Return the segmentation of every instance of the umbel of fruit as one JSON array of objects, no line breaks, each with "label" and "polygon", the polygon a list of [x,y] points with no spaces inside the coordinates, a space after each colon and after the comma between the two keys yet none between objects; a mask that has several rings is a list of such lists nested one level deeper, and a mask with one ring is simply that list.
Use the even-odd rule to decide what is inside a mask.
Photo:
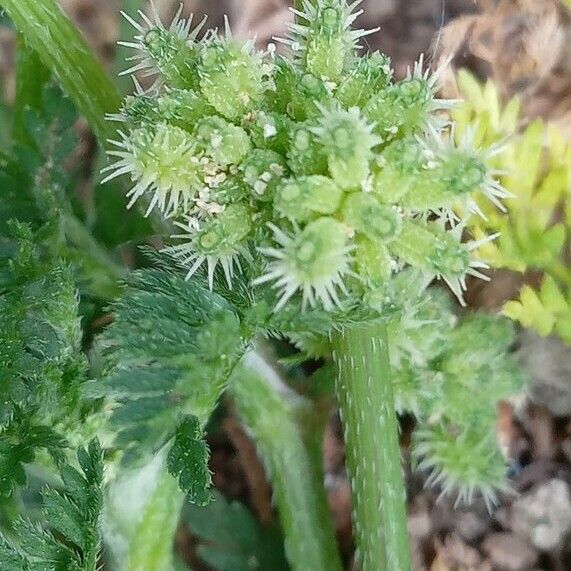
[{"label": "umbel of fruit", "polygon": [[109,179],[127,173],[132,181],[128,206],[143,202],[146,213],[158,212],[178,229],[167,249],[187,266],[189,278],[205,264],[212,285],[216,272],[221,270],[231,288],[235,270],[245,263],[260,268],[253,285],[270,283],[275,290],[277,310],[298,295],[304,307],[321,306],[327,310],[356,301],[379,308],[379,294],[393,274],[410,265],[420,270],[426,285],[436,278],[444,280],[461,301],[467,275],[486,277],[479,271],[487,266],[475,256],[478,244],[465,240],[466,217],[480,214],[473,196],[481,192],[497,204],[506,194],[486,165],[497,149],[476,149],[469,134],[457,143],[452,126],[440,116],[452,103],[435,97],[437,75],[423,69],[422,59],[400,82],[393,79],[389,59],[377,52],[358,58],[359,38],[368,32],[351,30],[359,1],[347,6],[342,0],[305,1],[283,43],[289,46],[289,56],[276,55],[275,45],[262,52],[233,38],[227,24],[225,35],[202,31],[204,21],[194,28],[178,14],[169,28],[141,13],[142,23],[130,20],[137,31],[135,41],[125,43],[136,51],[129,73],[139,72],[156,79],[146,92],[139,85],[115,119],[121,123],[120,136],[109,153],[118,160],[109,167]]}]

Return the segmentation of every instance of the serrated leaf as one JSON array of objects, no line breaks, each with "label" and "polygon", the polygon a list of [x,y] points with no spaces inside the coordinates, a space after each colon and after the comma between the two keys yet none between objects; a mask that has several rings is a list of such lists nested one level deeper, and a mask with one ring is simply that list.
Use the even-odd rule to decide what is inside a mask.
[{"label": "serrated leaf", "polygon": [[130,370],[117,369],[103,382],[91,382],[84,387],[83,393],[86,397],[93,398],[100,398],[105,396],[119,398],[130,396],[132,398],[158,396],[170,390],[180,374],[179,369],[166,367],[158,368],[150,367],[139,371],[137,376],[134,376]]},{"label": "serrated leaf", "polygon": [[7,496],[11,494],[15,486],[22,486],[26,484],[26,478],[25,465],[34,462],[37,450],[45,449],[59,462],[62,458],[62,450],[66,445],[65,439],[49,427],[37,423],[34,409],[23,410],[15,407],[11,421],[0,430],[0,496]]},{"label": "serrated leaf", "polygon": [[43,493],[44,504],[42,509],[45,525],[41,526],[21,517],[13,526],[13,540],[0,536],[0,568],[8,570],[31,571],[96,571],[100,543],[99,530],[99,522],[102,505],[102,453],[99,443],[95,440],[90,443],[88,450],[78,450],[78,460],[82,468],[82,473],[68,465],[63,466],[61,473],[64,483],[71,484],[65,490],[46,489]]},{"label": "serrated leaf", "polygon": [[212,497],[210,490],[211,484],[211,473],[208,466],[208,462],[210,454],[208,446],[204,439],[199,420],[195,417],[190,417],[180,425],[175,436],[174,442],[168,454],[167,464],[170,474],[178,478],[181,489],[186,493],[189,500],[193,503],[202,506],[208,504]]},{"label": "serrated leaf", "polygon": [[[29,225],[13,224],[12,231],[19,244],[0,273],[0,316],[3,326],[0,330],[0,377],[3,387],[0,409],[0,495],[9,495],[14,487],[26,484],[25,465],[34,462],[37,450],[44,449],[59,463],[63,458],[62,449],[68,444],[61,434],[70,435],[81,420],[79,389],[86,372],[85,358],[81,351],[82,331],[80,326],[77,291],[71,267],[37,243],[50,233],[45,227],[34,233]],[[63,428],[63,423],[69,423],[69,430]]]},{"label": "serrated leaf", "polygon": [[555,312],[562,312],[569,311],[569,302],[565,297],[563,293],[553,278],[547,276],[543,281],[540,290],[541,299],[546,308],[550,311]]},{"label": "serrated leaf", "polygon": [[46,519],[51,522],[53,528],[80,548],[85,550],[85,539],[82,533],[82,524],[83,514],[79,509],[57,490],[49,489],[43,493],[43,509]]},{"label": "serrated leaf", "polygon": [[12,548],[3,538],[0,538],[0,561],[3,567],[3,571],[29,571],[29,565],[23,556]]},{"label": "serrated leaf", "polygon": [[177,434],[177,429],[188,415],[193,415],[205,422],[225,387],[231,373],[246,347],[246,340],[237,311],[222,297],[186,280],[175,272],[156,269],[132,273],[124,295],[114,306],[115,320],[105,333],[103,339],[105,354],[110,364],[109,373],[101,383],[91,383],[86,389],[93,395],[105,395],[115,400],[118,405],[112,415],[112,423],[119,431],[115,444],[128,447],[124,458],[131,460],[157,450]]}]

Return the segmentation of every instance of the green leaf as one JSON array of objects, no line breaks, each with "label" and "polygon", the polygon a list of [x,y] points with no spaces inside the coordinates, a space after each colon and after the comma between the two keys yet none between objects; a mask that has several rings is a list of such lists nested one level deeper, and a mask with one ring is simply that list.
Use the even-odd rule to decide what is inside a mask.
[{"label": "green leaf", "polygon": [[0,539],[0,561],[2,564],[4,571],[26,571],[30,570],[29,564],[23,556],[11,547],[2,536]]},{"label": "green leaf", "polygon": [[539,292],[527,286],[520,291],[519,299],[508,301],[504,308],[504,314],[542,335],[556,333],[569,343],[569,325],[571,313],[567,299],[571,286],[571,275],[565,264],[565,248],[569,240],[571,205],[569,201],[569,185],[571,146],[557,128],[536,120],[527,125],[521,133],[517,132],[517,115],[519,101],[514,99],[501,111],[499,124],[485,121],[496,112],[499,101],[497,97],[482,97],[483,90],[494,90],[490,82],[484,88],[466,72],[459,72],[458,83],[467,100],[455,115],[459,123],[458,129],[462,131],[477,123],[484,143],[492,143],[504,140],[504,150],[493,159],[494,167],[503,172],[500,182],[514,197],[505,201],[507,209],[504,213],[483,205],[487,220],[474,218],[470,225],[478,239],[497,232],[499,239],[482,247],[479,252],[495,266],[507,268],[522,273],[528,270],[538,270],[545,276]]},{"label": "green leaf", "polygon": [[24,37],[19,35],[18,40],[16,90],[13,131],[13,137],[21,142],[25,142],[27,137],[24,119],[27,108],[37,109],[41,107],[42,96],[43,89],[50,77],[50,73],[42,63],[37,53],[28,46]]},{"label": "green leaf", "polygon": [[60,217],[63,204],[68,204],[75,181],[74,170],[70,169],[66,172],[56,167],[64,162],[77,144],[71,127],[76,117],[69,100],[64,99],[59,90],[51,86],[47,86],[39,93],[30,94],[16,110],[15,134],[11,149],[0,157],[0,181],[2,189],[2,200],[0,204],[0,236],[10,236],[8,222],[13,219],[31,224],[34,229],[38,229],[48,221],[54,224]]},{"label": "green leaf", "polygon": [[220,494],[215,492],[213,501],[207,507],[188,506],[186,510],[186,520],[191,532],[201,540],[198,552],[200,558],[217,571],[248,571],[255,569],[278,571],[287,571],[289,567],[286,561],[281,535],[274,529],[262,527],[244,506],[236,502],[229,502]]},{"label": "green leaf", "polygon": [[117,405],[111,419],[112,424],[119,434],[116,443],[126,447],[126,460],[140,458],[159,449],[177,434],[181,437],[185,432],[179,432],[190,416],[198,418],[201,423],[205,423],[227,383],[232,370],[244,352],[248,340],[235,309],[220,296],[172,272],[160,270],[144,270],[131,274],[123,296],[112,306],[115,316],[114,322],[103,335],[102,344],[108,364],[108,371],[104,380],[90,383],[86,388],[86,394],[111,398]]},{"label": "green leaf", "polygon": [[81,350],[82,334],[78,313],[78,295],[70,267],[35,244],[34,239],[42,240],[45,228],[33,236],[30,226],[13,224],[14,234],[18,241],[18,250],[8,260],[0,272],[0,319],[3,325],[0,329],[0,376],[3,391],[0,406],[0,495],[9,495],[16,486],[25,484],[25,465],[33,462],[39,449],[47,450],[57,463],[61,461],[66,440],[80,430],[82,415],[78,392],[86,374],[86,362]]},{"label": "green leaf", "polygon": [[520,323],[525,327],[533,329],[543,336],[547,336],[554,332],[558,334],[566,343],[571,343],[571,333],[569,329],[571,321],[571,291],[559,287],[553,278],[547,276],[543,281],[539,291],[535,290],[529,286],[524,286],[520,292],[519,299],[507,302],[502,310],[505,315]]},{"label": "green leaf", "polygon": [[3,570],[34,571],[60,570],[64,571],[96,571],[100,544],[99,530],[98,526],[102,507],[102,453],[98,440],[92,440],[87,450],[80,449],[77,454],[81,472],[68,465],[64,465],[61,470],[61,476],[67,488],[60,490],[49,488],[42,493],[44,501],[42,512],[45,521],[42,528],[25,519],[18,520],[14,526],[14,537],[9,539],[0,535],[0,566]]},{"label": "green leaf", "polygon": [[0,376],[3,382],[3,399],[0,408],[0,426],[8,422],[15,406],[38,405],[46,423],[56,419],[63,403],[73,406],[78,396],[77,388],[84,372],[85,362],[81,352],[81,330],[78,315],[78,301],[76,287],[69,267],[60,260],[42,257],[39,248],[34,244],[30,227],[16,224],[15,233],[20,239],[19,251],[9,261],[4,271],[0,273],[0,319],[3,324],[0,334]]},{"label": "green leaf", "polygon": [[62,450],[66,445],[65,439],[49,427],[38,424],[37,415],[37,409],[28,408],[24,410],[15,405],[11,420],[0,429],[0,496],[8,497],[16,486],[24,486],[27,481],[25,465],[34,462],[38,449],[46,449],[54,459],[60,461],[63,455]]},{"label": "green leaf", "polygon": [[204,439],[199,420],[195,417],[191,417],[180,425],[175,436],[174,443],[169,451],[167,463],[169,471],[173,476],[178,478],[182,490],[186,492],[188,498],[191,502],[201,506],[208,504],[212,498],[210,490],[211,484],[211,475],[208,464],[210,454],[208,446]]}]

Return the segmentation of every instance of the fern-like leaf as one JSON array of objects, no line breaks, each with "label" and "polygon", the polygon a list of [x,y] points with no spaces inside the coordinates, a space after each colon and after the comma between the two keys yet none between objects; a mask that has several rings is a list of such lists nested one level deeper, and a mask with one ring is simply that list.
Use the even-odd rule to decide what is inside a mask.
[{"label": "fern-like leaf", "polygon": [[190,415],[205,423],[225,386],[234,367],[243,353],[248,339],[235,309],[220,296],[192,282],[185,281],[184,276],[171,271],[157,270],[146,270],[133,273],[128,282],[123,297],[113,306],[114,322],[104,334],[103,341],[109,365],[107,377],[101,382],[91,383],[87,392],[93,397],[109,397],[116,403],[110,424],[119,432],[116,441],[117,446],[126,448],[125,459],[138,459],[161,448],[175,436],[188,421]]},{"label": "fern-like leaf", "polygon": [[519,322],[525,327],[534,329],[541,335],[546,336],[554,332],[558,334],[565,343],[571,345],[571,286],[565,294],[565,288],[559,286],[551,276],[546,276],[539,290],[535,290],[528,286],[524,286],[520,292],[519,299],[507,302],[504,308],[504,314],[514,320]]},{"label": "fern-like leaf", "polygon": [[85,378],[86,363],[81,351],[81,330],[78,315],[78,298],[71,270],[65,263],[44,253],[35,241],[42,235],[33,236],[30,226],[13,224],[13,232],[19,243],[17,252],[9,260],[0,276],[0,320],[3,324],[0,330],[0,379],[3,391],[0,406],[0,447],[2,454],[0,465],[0,494],[9,495],[14,487],[25,483],[24,465],[34,461],[36,449],[47,449],[55,460],[60,461],[65,440],[61,435],[71,436],[75,431],[79,417],[79,387]]},{"label": "fern-like leaf", "polygon": [[42,493],[43,499],[42,513],[46,522],[41,526],[26,519],[18,519],[13,528],[13,537],[0,537],[0,567],[5,571],[96,571],[100,542],[98,525],[102,506],[102,482],[103,476],[102,453],[98,440],[93,440],[87,450],[80,449],[77,454],[80,471],[68,464],[62,466],[60,473],[64,486],[63,490],[48,488]]}]

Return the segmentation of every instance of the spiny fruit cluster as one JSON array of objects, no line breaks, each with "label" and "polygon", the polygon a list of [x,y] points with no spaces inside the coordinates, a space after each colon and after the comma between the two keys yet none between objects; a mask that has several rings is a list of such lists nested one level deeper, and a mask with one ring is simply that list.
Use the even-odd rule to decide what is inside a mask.
[{"label": "spiny fruit cluster", "polygon": [[[508,320],[493,315],[471,312],[459,319],[453,314],[449,297],[441,290],[434,288],[423,294],[423,304],[409,304],[402,313],[388,321],[395,408],[399,414],[413,414],[419,421],[412,440],[411,454],[414,465],[428,473],[427,484],[439,486],[442,495],[456,495],[457,503],[471,503],[475,496],[482,497],[490,510],[499,493],[507,488],[505,459],[499,447],[493,430],[496,414],[495,402],[521,391],[525,378],[514,357],[509,355],[509,347],[514,343],[514,328]],[[403,288],[401,275],[410,283],[412,278],[402,271],[395,286]]]},{"label": "spiny fruit cluster", "polygon": [[126,73],[144,72],[157,77],[153,87],[144,92],[139,86],[115,118],[125,124],[111,154],[119,160],[109,168],[110,178],[128,173],[133,181],[129,206],[141,200],[149,213],[155,209],[181,229],[170,249],[188,268],[189,277],[206,264],[211,285],[217,267],[221,267],[230,286],[235,267],[261,257],[261,271],[254,284],[271,283],[277,292],[277,309],[298,295],[303,304],[331,309],[351,297],[377,308],[389,276],[407,265],[420,269],[427,284],[435,278],[444,279],[460,300],[467,274],[480,276],[485,263],[474,258],[475,243],[462,242],[465,223],[455,213],[478,214],[474,193],[482,192],[497,204],[506,193],[495,181],[485,162],[498,149],[478,150],[469,135],[456,145],[453,130],[438,114],[452,103],[435,98],[436,77],[423,69],[422,59],[402,81],[393,81],[389,59],[377,52],[358,58],[358,40],[368,32],[351,30],[359,0],[348,6],[343,0],[305,0],[287,37],[280,41],[289,47],[290,55],[282,58],[271,45],[267,52],[257,52],[251,42],[236,42],[228,27],[224,38],[213,31],[200,35],[204,22],[193,29],[179,14],[169,28],[141,13],[143,24],[131,20],[139,34],[126,45],[137,50],[134,64]]}]

